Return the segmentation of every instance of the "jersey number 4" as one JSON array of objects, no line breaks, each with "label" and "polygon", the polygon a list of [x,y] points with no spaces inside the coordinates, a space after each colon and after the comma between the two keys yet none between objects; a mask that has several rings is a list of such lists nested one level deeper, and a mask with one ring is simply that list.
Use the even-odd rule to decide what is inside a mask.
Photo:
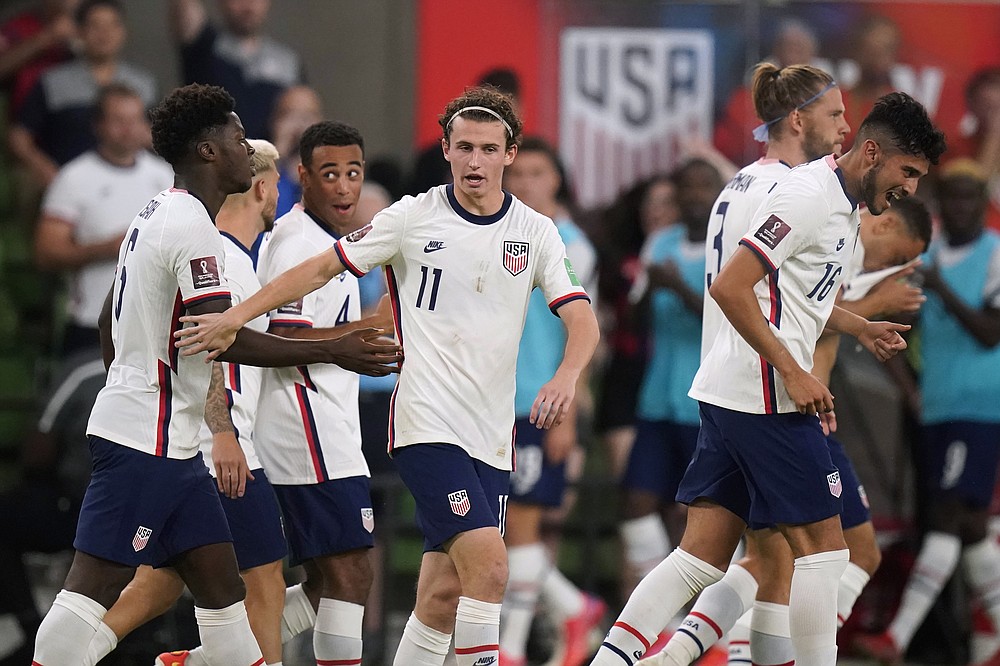
[{"label": "jersey number 4", "polygon": [[[120,317],[122,305],[122,301],[127,280],[127,270],[125,260],[128,255],[126,253],[122,258],[122,264],[119,276],[120,285],[115,305],[114,313],[116,322]],[[134,251],[139,232],[138,226],[133,229],[127,243],[127,252]]]}]

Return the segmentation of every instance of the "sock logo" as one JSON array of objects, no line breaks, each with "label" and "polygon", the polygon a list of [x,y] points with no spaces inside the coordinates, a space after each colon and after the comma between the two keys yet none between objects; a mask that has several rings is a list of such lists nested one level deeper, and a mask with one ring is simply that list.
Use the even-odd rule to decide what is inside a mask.
[{"label": "sock logo", "polygon": [[474,662],[473,666],[490,666],[497,661],[497,656],[482,656]]}]

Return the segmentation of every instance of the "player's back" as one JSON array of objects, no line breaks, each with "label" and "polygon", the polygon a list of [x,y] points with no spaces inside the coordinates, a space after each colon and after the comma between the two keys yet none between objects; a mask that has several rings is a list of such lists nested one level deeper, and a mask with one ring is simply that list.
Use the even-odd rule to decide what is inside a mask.
[{"label": "player's back", "polygon": [[707,295],[707,290],[736,249],[740,240],[753,224],[754,216],[761,204],[774,187],[775,183],[791,171],[789,165],[778,160],[762,158],[742,168],[725,187],[715,202],[708,226],[705,251],[706,295],[704,300],[701,354],[704,358],[720,328],[726,321],[725,316],[712,298]]},{"label": "player's back", "polygon": [[174,345],[173,333],[181,327],[179,319],[186,309],[207,301],[231,296],[223,274],[224,254],[221,238],[202,203],[184,190],[169,189],[156,195],[132,221],[120,250],[113,288],[111,335],[116,350],[105,387],[97,397],[87,432],[150,454],[175,458],[189,458],[196,454],[211,369],[202,356],[183,357]]}]

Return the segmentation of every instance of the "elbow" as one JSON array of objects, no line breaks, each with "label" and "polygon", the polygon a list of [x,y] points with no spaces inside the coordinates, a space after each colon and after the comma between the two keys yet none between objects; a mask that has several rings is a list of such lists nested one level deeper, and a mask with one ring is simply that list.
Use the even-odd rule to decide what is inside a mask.
[{"label": "elbow", "polygon": [[708,295],[718,304],[721,309],[725,310],[728,303],[730,294],[725,281],[723,280],[716,279],[708,289]]}]

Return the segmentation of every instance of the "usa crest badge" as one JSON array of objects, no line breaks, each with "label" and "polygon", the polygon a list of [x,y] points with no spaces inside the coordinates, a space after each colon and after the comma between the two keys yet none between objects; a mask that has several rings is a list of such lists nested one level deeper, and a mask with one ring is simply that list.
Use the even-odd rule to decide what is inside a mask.
[{"label": "usa crest badge", "polygon": [[152,531],[150,528],[139,526],[133,540],[132,544],[135,552],[139,552],[145,548],[151,535]]},{"label": "usa crest badge", "polygon": [[842,480],[839,471],[827,475],[828,483],[831,495],[838,498],[842,495]]},{"label": "usa crest badge", "polygon": [[374,526],[374,516],[372,508],[363,508],[360,510],[363,527],[370,533],[373,532]]},{"label": "usa crest badge", "polygon": [[449,494],[448,498],[452,512],[457,515],[463,517],[468,513],[471,508],[470,501],[466,490],[463,489]]},{"label": "usa crest badge", "polygon": [[505,268],[511,275],[516,276],[525,270],[528,264],[529,250],[529,243],[522,241],[503,241],[503,264]]}]

